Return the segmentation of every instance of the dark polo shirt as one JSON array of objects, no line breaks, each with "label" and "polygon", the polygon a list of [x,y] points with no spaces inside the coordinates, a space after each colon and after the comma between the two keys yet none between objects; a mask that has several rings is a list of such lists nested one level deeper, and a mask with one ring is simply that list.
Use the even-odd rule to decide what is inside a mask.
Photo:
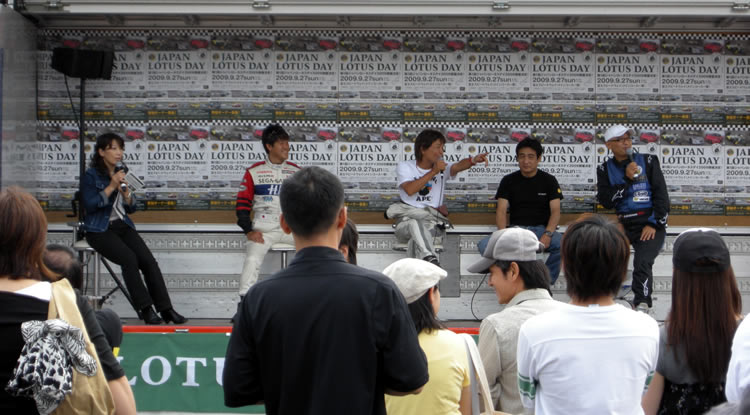
[{"label": "dark polo shirt", "polygon": [[249,290],[241,305],[227,349],[223,378],[225,404],[232,408],[265,401],[268,415],[285,414],[385,414],[384,389],[406,392],[422,387],[428,380],[427,361],[418,343],[417,334],[404,299],[393,282],[382,274],[346,263],[339,251],[324,247],[310,247],[299,251],[287,268],[256,284]]}]

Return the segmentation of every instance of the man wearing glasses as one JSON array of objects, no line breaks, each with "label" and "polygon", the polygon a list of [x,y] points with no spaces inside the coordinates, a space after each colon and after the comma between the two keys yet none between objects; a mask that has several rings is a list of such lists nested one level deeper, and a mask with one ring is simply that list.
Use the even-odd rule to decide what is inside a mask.
[{"label": "man wearing glasses", "polygon": [[[544,150],[540,142],[532,138],[526,138],[517,144],[516,153],[519,170],[503,177],[498,188],[495,196],[497,200],[496,223],[499,230],[505,229],[508,225],[521,227],[534,233],[549,254],[545,264],[550,272],[550,285],[554,284],[559,275],[560,265],[560,246],[561,236],[556,230],[560,217],[560,201],[563,197],[558,181],[553,175],[537,168]],[[479,242],[479,251],[483,252],[490,237]]]},{"label": "man wearing glasses", "polygon": [[634,130],[621,125],[613,125],[605,131],[604,136],[607,147],[614,155],[597,168],[597,197],[600,204],[608,209],[614,208],[620,224],[634,249],[632,287],[634,294],[634,304],[639,311],[647,312],[653,306],[651,297],[653,286],[652,268],[656,257],[664,243],[670,204],[667,189],[658,158],[653,155],[644,155],[632,152],[632,137]]}]

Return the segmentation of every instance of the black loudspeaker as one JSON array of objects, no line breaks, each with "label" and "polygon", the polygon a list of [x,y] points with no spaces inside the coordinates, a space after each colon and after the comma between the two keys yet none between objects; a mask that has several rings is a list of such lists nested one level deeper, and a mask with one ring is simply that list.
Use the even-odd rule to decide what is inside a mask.
[{"label": "black loudspeaker", "polygon": [[64,74],[69,77],[89,79],[111,79],[111,75],[113,66],[114,54],[112,51],[105,51],[87,50],[67,48],[54,48],[51,64],[52,68]]}]

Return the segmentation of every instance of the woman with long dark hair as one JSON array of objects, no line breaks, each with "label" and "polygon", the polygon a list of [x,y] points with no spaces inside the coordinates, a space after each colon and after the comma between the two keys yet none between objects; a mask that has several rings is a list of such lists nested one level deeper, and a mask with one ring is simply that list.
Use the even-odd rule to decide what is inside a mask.
[{"label": "woman with long dark hair", "polygon": [[[122,161],[124,150],[124,140],[119,136],[111,132],[98,136],[90,168],[86,172],[81,189],[85,213],[83,229],[86,233],[86,239],[92,248],[109,260],[119,265],[126,285],[140,318],[147,324],[173,323],[182,324],[188,320],[174,310],[160,269],[151,252],[137,232],[133,223],[127,214],[135,212],[135,197],[127,186],[124,170],[115,168]],[[143,272],[144,286],[139,270]],[[161,317],[154,311],[154,305]]]},{"label": "woman with long dark hair", "polygon": [[741,316],[742,304],[727,246],[719,234],[714,230],[694,228],[681,233],[674,242],[673,253],[672,306],[664,325],[660,330],[660,347],[656,372],[643,401],[643,407],[646,414],[699,414],[726,400],[724,390],[725,380],[731,353],[732,340]]},{"label": "woman with long dark hair", "polygon": [[464,341],[458,335],[447,329],[437,318],[440,305],[439,281],[447,277],[447,271],[427,261],[411,258],[406,258],[395,262],[387,267],[383,273],[394,281],[406,300],[417,332],[420,346],[423,350],[428,361],[429,381],[418,395],[400,396],[386,395],[386,407],[388,415],[426,414],[437,415],[471,415],[471,403],[469,365]]}]

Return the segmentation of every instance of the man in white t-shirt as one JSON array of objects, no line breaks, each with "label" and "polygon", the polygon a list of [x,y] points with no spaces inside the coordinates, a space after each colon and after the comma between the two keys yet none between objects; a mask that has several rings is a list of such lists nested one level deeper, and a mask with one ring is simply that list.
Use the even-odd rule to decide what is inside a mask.
[{"label": "man in white t-shirt", "polygon": [[466,170],[481,162],[488,164],[487,153],[479,154],[449,165],[443,160],[445,137],[439,131],[428,129],[421,132],[416,138],[414,147],[416,160],[412,160],[400,162],[397,167],[397,176],[401,203],[392,205],[386,213],[387,218],[397,219],[395,232],[398,241],[408,241],[409,256],[420,259],[439,265],[433,242],[438,232],[445,232],[438,228],[438,224],[447,224],[447,211],[443,203],[445,188],[445,180],[454,178],[459,172]]},{"label": "man in white t-shirt", "polygon": [[628,240],[615,223],[601,216],[592,216],[576,222],[568,227],[563,237],[561,249],[563,269],[571,302],[556,311],[531,317],[521,327],[518,338],[517,353],[518,384],[523,406],[534,409],[536,414],[644,414],[640,400],[656,368],[659,344],[659,330],[656,321],[651,317],[615,303],[614,298],[625,278],[630,252]]},{"label": "man in white t-shirt", "polygon": [[727,373],[725,390],[727,401],[740,403],[745,395],[750,394],[750,318],[746,317],[739,326],[736,331],[733,340],[731,357]]}]

